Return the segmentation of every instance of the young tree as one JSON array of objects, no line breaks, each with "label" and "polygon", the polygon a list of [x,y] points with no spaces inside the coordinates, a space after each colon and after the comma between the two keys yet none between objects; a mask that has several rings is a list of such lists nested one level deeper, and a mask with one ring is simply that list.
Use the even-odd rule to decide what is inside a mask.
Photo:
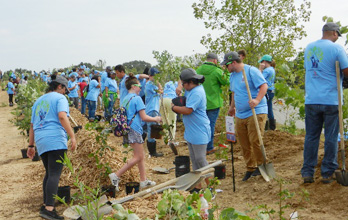
[{"label": "young tree", "polygon": [[265,54],[269,54],[273,56],[278,63],[283,61],[287,58],[295,55],[294,41],[306,36],[303,23],[309,21],[311,11],[309,11],[310,3],[308,0],[303,0],[300,6],[296,7],[294,0],[221,0],[220,4],[216,3],[215,0],[200,0],[192,5],[195,17],[204,21],[205,27],[214,31],[214,35],[219,34],[216,38],[211,34],[202,37],[201,43],[210,50],[215,52],[222,53],[233,50],[245,49],[248,54],[245,62],[255,65],[259,57]]}]

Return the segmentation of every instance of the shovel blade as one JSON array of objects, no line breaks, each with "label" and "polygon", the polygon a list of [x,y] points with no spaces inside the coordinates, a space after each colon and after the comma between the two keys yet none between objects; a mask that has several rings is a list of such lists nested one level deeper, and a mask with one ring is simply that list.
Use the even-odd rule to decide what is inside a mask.
[{"label": "shovel blade", "polygon": [[173,144],[175,143],[169,143],[169,145],[172,151],[175,155],[178,155],[178,152],[175,145]]},{"label": "shovel blade", "polygon": [[269,164],[263,164],[259,166],[258,167],[262,176],[265,180],[267,182],[268,182],[272,179],[276,177],[275,171],[272,163],[267,163]]},{"label": "shovel blade", "polygon": [[344,186],[348,186],[348,173],[344,170],[340,171],[335,171],[335,173],[336,179],[338,183]]}]

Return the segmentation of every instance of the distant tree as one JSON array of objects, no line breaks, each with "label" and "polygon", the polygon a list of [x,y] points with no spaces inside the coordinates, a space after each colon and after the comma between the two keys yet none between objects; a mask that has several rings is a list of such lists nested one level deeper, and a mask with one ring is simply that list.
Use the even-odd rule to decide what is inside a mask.
[{"label": "distant tree", "polygon": [[213,52],[222,53],[230,51],[236,51],[240,49],[245,49],[248,55],[245,62],[256,65],[258,58],[264,54],[271,54],[279,64],[287,59],[286,58],[293,57],[296,53],[293,42],[302,38],[307,35],[304,29],[304,22],[309,21],[311,11],[309,11],[310,3],[308,0],[302,0],[302,4],[297,7],[295,5],[294,0],[221,0],[220,5],[214,0],[199,0],[198,3],[194,3],[192,6],[194,10],[194,16],[198,19],[203,20],[206,28],[215,32],[202,37],[201,43]]},{"label": "distant tree", "polygon": [[104,68],[106,67],[106,61],[101,59],[99,59],[96,63],[95,65],[96,69],[101,71],[105,69]]},{"label": "distant tree", "polygon": [[126,62],[122,64],[125,68],[127,72],[132,72],[136,74],[140,74],[143,73],[144,69],[147,67],[151,68],[151,64],[149,63],[144,61],[134,60],[135,61]]}]

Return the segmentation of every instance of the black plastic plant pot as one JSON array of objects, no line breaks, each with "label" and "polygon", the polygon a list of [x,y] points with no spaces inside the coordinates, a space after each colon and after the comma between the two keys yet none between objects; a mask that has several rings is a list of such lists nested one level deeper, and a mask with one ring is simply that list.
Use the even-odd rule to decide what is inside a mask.
[{"label": "black plastic plant pot", "polygon": [[70,192],[70,186],[61,186],[63,187],[58,187],[57,196],[61,198],[67,203],[69,203],[71,199]]},{"label": "black plastic plant pot", "polygon": [[127,195],[132,193],[132,192],[136,193],[139,192],[139,188],[140,186],[139,182],[129,182],[127,183],[126,184],[126,193]]},{"label": "black plastic plant pot", "polygon": [[161,139],[162,137],[162,133],[163,129],[162,125],[156,124],[152,124],[151,127],[151,136],[149,137],[156,139]]},{"label": "black plastic plant pot", "polygon": [[95,119],[96,121],[100,121],[103,117],[100,115],[95,115]]},{"label": "black plastic plant pot", "polygon": [[226,166],[223,164],[220,165],[213,168],[215,169],[214,172],[214,176],[218,178],[219,179],[225,179],[226,175]]},{"label": "black plastic plant pot", "polygon": [[27,148],[23,148],[25,149],[21,149],[22,157],[23,158],[28,158],[27,153]]},{"label": "black plastic plant pot", "polygon": [[111,185],[107,186],[103,186],[102,188],[103,194],[109,197],[115,198],[116,196],[116,190],[115,186]]},{"label": "black plastic plant pot", "polygon": [[39,157],[38,153],[36,149],[35,155],[32,160],[33,161],[39,161],[40,159],[40,155]]},{"label": "black plastic plant pot", "polygon": [[175,160],[173,163],[175,166],[175,176],[178,177],[190,172],[190,157],[188,156],[177,156],[176,155]]}]

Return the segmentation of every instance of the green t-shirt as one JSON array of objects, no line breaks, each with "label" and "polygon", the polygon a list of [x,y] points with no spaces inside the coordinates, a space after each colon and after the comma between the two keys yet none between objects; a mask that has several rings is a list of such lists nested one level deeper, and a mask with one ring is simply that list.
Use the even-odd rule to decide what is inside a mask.
[{"label": "green t-shirt", "polygon": [[213,63],[211,62],[206,62],[203,64],[196,70],[197,74],[202,75],[206,78],[203,84],[204,89],[206,94],[207,102],[207,110],[215,109],[218,108],[222,107],[223,103],[223,100],[221,96],[222,92],[222,91],[221,87],[228,84],[228,75],[224,74],[223,75],[223,70]]}]

